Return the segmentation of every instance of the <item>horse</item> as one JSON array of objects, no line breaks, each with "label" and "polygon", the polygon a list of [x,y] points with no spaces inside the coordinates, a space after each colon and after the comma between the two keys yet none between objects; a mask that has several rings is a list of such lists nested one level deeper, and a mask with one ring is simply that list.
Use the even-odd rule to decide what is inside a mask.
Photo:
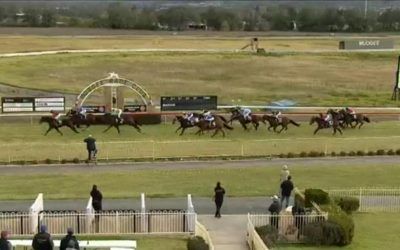
[{"label": "horse", "polygon": [[102,115],[86,114],[86,119],[88,126],[93,125],[101,125],[105,124],[109,126],[102,132],[107,132],[110,128],[115,127],[120,135],[120,131],[119,126],[124,125],[128,125],[133,127],[140,133],[141,133],[141,129],[139,123],[137,123],[133,116],[128,114],[121,114],[122,122],[121,124],[120,121],[117,116],[110,113],[106,113]]},{"label": "horse", "polygon": [[331,125],[322,118],[322,115],[318,116],[315,116],[311,117],[310,121],[310,125],[314,124],[312,123],[317,123],[317,127],[314,132],[313,134],[315,135],[320,129],[323,129],[332,127],[333,129],[333,135],[335,135],[338,130],[342,135],[342,131],[341,131],[339,122],[337,119],[333,119],[332,122],[333,122],[332,125]]},{"label": "horse", "polygon": [[[355,128],[358,126],[359,130],[364,124],[364,122],[370,123],[370,118],[362,114],[356,114],[354,118],[354,115],[347,112],[343,109],[338,112],[342,114],[344,122],[346,125],[347,126],[351,125],[351,128]],[[353,122],[356,122],[355,126],[354,124],[353,126]]]},{"label": "horse", "polygon": [[[172,122],[174,125],[177,120],[180,124],[180,126],[176,129],[175,133],[177,133],[180,129],[181,131],[182,132],[178,135],[182,136],[184,132],[187,128],[195,127],[195,124],[190,121],[182,116],[178,115],[180,116],[175,116],[175,117]],[[200,119],[198,116],[197,119]]]},{"label": "horse", "polygon": [[219,132],[221,132],[224,138],[225,136],[224,127],[230,130],[233,130],[233,127],[230,126],[226,123],[228,122],[223,116],[219,115],[214,115],[214,120],[212,124],[210,126],[210,122],[204,119],[200,119],[197,123],[194,124],[200,129],[194,134],[198,135],[203,134],[204,131],[215,130],[215,131],[211,137],[213,137]]},{"label": "horse", "polygon": [[49,127],[47,131],[46,131],[44,135],[46,136],[52,129],[55,129],[60,135],[64,135],[63,134],[59,129],[59,128],[66,126],[76,133],[79,133],[75,127],[75,125],[68,119],[61,119],[61,123],[60,123],[50,116],[42,116],[39,121],[40,124],[45,123],[47,123]]},{"label": "horse", "polygon": [[236,109],[230,112],[232,113],[232,114],[229,121],[228,122],[232,124],[232,121],[237,120],[239,121],[242,126],[245,130],[248,130],[246,124],[250,123],[254,126],[255,130],[257,130],[259,126],[260,122],[266,124],[265,121],[262,116],[258,115],[253,115],[255,114],[250,115],[251,120],[245,119],[243,115],[237,110]]},{"label": "horse", "polygon": [[275,116],[269,115],[265,115],[261,118],[265,121],[263,122],[268,121],[269,125],[268,130],[269,130],[269,132],[272,127],[275,133],[276,131],[277,133],[276,129],[279,125],[280,126],[282,127],[280,131],[278,131],[278,133],[281,133],[284,129],[285,131],[288,129],[288,125],[291,124],[292,124],[298,127],[300,126],[300,124],[285,116],[281,117],[281,121],[278,120]]}]

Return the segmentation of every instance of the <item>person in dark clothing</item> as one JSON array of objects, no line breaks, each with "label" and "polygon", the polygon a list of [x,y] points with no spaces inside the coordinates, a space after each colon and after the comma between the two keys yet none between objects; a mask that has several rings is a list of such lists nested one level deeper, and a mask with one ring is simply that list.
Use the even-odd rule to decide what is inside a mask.
[{"label": "person in dark clothing", "polygon": [[294,188],[293,182],[291,180],[291,176],[288,176],[287,180],[283,181],[281,184],[281,201],[282,207],[285,200],[286,202],[286,206],[284,207],[288,207],[289,203],[289,198],[290,200],[291,193]]},{"label": "person in dark clothing", "polygon": [[95,144],[96,140],[91,136],[93,135],[89,135],[84,141],[86,144],[87,149],[88,153],[88,161],[91,161],[94,156],[95,158],[95,156],[97,152],[96,143]]},{"label": "person in dark clothing", "polygon": [[223,197],[224,199],[225,191],[223,187],[222,189],[220,182],[217,182],[217,184],[214,190],[215,194],[214,195],[214,199],[216,207],[215,217],[218,218],[220,218],[221,217],[220,210],[222,206],[223,202]]},{"label": "person in dark clothing", "polygon": [[41,225],[40,230],[40,232],[35,235],[32,242],[32,248],[35,250],[53,250],[54,246],[54,244],[50,234],[48,233],[47,232],[47,228],[45,225]]},{"label": "person in dark clothing", "polygon": [[0,250],[11,250],[13,249],[11,244],[8,240],[9,233],[7,231],[3,231],[1,232],[0,245]]},{"label": "person in dark clothing", "polygon": [[279,225],[279,220],[278,216],[281,210],[281,203],[280,205],[278,196],[274,195],[272,198],[273,202],[272,203],[269,207],[268,209],[271,215],[273,215],[274,216],[270,217],[270,225],[278,229]]},{"label": "person in dark clothing", "polygon": [[305,221],[304,214],[305,216],[305,211],[304,207],[303,207],[296,202],[295,201],[295,205],[292,208],[292,214],[294,217],[295,225],[298,230],[298,232],[297,237],[299,238],[304,232]]},{"label": "person in dark clothing", "polygon": [[95,216],[95,231],[98,232],[99,232],[99,221],[100,217],[98,213],[102,210],[102,197],[103,199],[102,193],[98,190],[96,185],[93,185],[92,189],[90,193],[90,194],[92,198],[92,206],[96,213]]},{"label": "person in dark clothing", "polygon": [[72,228],[68,228],[67,231],[67,235],[61,240],[60,245],[60,250],[79,250],[79,244],[76,238],[73,234],[74,233]]}]

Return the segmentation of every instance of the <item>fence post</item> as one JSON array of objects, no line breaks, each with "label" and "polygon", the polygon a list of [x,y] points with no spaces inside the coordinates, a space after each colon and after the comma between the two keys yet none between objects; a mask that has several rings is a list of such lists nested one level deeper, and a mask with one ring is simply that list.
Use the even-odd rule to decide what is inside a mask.
[{"label": "fence post", "polygon": [[241,155],[243,158],[244,154],[244,144],[245,143],[241,142]]},{"label": "fence post", "polygon": [[324,151],[325,149],[324,154],[326,157],[328,153],[328,146],[326,142],[325,144],[325,148]]},{"label": "fence post", "polygon": [[145,197],[144,193],[141,193],[141,231],[139,232],[146,232],[146,210],[145,201]]},{"label": "fence post", "polygon": [[152,141],[152,158],[154,162],[155,159],[155,141]]},{"label": "fence post", "polygon": [[360,206],[359,211],[362,211],[362,189],[360,186],[359,193],[359,200]]}]

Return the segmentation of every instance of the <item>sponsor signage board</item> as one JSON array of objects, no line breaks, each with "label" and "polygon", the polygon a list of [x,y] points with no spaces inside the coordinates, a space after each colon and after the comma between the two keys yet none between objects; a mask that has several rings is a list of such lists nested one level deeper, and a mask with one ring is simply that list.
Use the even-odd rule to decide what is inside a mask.
[{"label": "sponsor signage board", "polygon": [[51,110],[60,111],[65,111],[65,98],[63,97],[1,97],[2,113],[25,112],[50,112]]},{"label": "sponsor signage board", "polygon": [[382,39],[367,38],[363,39],[345,40],[339,42],[339,49],[346,50],[362,50],[366,49],[370,50],[389,49],[393,49],[394,47],[394,43],[393,39]]},{"label": "sponsor signage board", "polygon": [[217,110],[217,96],[162,96],[161,99],[161,111],[175,111],[196,110]]}]

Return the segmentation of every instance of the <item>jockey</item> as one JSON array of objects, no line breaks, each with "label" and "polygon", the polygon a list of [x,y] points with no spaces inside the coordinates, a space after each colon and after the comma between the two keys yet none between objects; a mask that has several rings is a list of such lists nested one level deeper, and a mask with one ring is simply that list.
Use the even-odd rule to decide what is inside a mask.
[{"label": "jockey", "polygon": [[194,114],[191,112],[184,112],[183,115],[184,119],[188,120],[192,125],[194,121],[193,117],[194,119]]},{"label": "jockey", "polygon": [[122,123],[121,124],[123,123],[123,118],[121,116],[123,111],[121,110],[123,109],[116,108],[112,108],[112,110],[111,111],[113,115],[117,115],[118,123]]},{"label": "jockey", "polygon": [[273,111],[273,116],[278,120],[276,121],[281,122],[281,118],[282,114],[281,111],[275,111],[274,113]]},{"label": "jockey", "polygon": [[251,121],[251,113],[252,113],[250,109],[248,108],[240,108],[240,111],[239,112],[241,113],[245,120],[247,120]]},{"label": "jockey", "polygon": [[52,110],[49,112],[52,114],[52,118],[59,124],[61,124],[61,119],[60,121],[61,114],[59,112]]},{"label": "jockey", "polygon": [[76,111],[82,118],[86,119],[86,109],[85,109],[81,106],[77,106]]},{"label": "jockey", "polygon": [[333,123],[332,118],[332,114],[331,113],[327,113],[324,118],[324,121],[328,123],[330,125],[334,124]]},{"label": "jockey", "polygon": [[214,121],[214,117],[211,113],[210,111],[204,110],[203,113],[204,119],[209,122],[210,127],[212,125]]},{"label": "jockey", "polygon": [[355,120],[356,118],[356,112],[354,111],[355,110],[348,107],[346,107],[345,110],[346,112],[354,117]]}]

